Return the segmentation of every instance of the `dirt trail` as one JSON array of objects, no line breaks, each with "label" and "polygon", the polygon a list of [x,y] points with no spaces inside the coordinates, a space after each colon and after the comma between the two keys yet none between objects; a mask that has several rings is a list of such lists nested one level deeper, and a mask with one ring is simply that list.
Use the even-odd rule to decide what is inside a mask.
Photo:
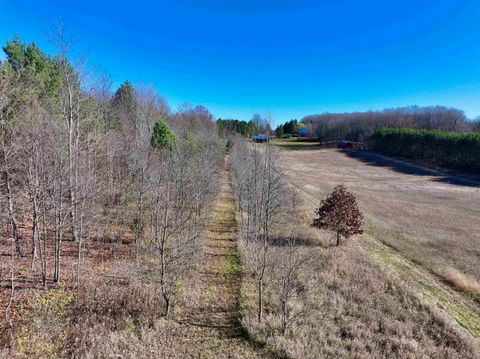
[{"label": "dirt trail", "polygon": [[[377,239],[373,235],[365,234],[356,243],[361,251],[365,251],[368,255],[389,268],[395,273],[423,299],[435,306],[453,320],[468,333],[478,340],[480,340],[480,308],[474,301],[445,284],[437,277],[424,267],[408,259],[398,251]],[[291,185],[297,188],[303,196],[306,201],[313,206],[318,206],[320,199],[310,193],[301,187],[291,183]]]},{"label": "dirt trail", "polygon": [[[211,220],[208,231],[208,239],[205,250],[206,256],[198,272],[197,291],[201,293],[201,298],[190,305],[187,312],[177,323],[177,327],[173,328],[177,351],[172,357],[179,358],[266,358],[273,357],[261,346],[251,341],[243,330],[240,321],[239,299],[240,295],[241,275],[236,244],[236,234],[237,226],[235,218],[234,197],[229,181],[228,166],[221,174],[221,191],[211,215]],[[225,163],[228,164],[228,155]]]}]

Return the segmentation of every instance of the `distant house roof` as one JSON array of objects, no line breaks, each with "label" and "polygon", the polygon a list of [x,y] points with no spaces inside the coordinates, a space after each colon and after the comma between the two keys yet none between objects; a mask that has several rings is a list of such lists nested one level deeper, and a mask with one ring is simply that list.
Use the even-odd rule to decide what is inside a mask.
[{"label": "distant house roof", "polygon": [[269,140],[269,136],[265,135],[255,135],[251,137],[254,142],[268,142]]}]

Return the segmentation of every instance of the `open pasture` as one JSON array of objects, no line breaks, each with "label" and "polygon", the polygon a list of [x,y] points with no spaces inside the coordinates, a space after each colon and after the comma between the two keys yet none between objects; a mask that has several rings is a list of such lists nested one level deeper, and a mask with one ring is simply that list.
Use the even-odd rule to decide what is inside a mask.
[{"label": "open pasture", "polygon": [[302,151],[280,151],[289,182],[309,196],[312,212],[315,200],[319,201],[337,185],[343,183],[357,196],[361,207],[365,213],[367,234],[395,248],[411,260],[424,266],[457,287],[478,297],[480,274],[480,220],[480,182],[474,178],[463,176],[457,173],[436,171],[369,152],[345,152],[334,149],[321,149]]}]

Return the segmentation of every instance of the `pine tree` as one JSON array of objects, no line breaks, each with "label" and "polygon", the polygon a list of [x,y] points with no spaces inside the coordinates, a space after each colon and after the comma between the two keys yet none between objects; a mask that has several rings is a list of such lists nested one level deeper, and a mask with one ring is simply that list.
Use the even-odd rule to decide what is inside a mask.
[{"label": "pine tree", "polygon": [[160,120],[155,123],[151,140],[151,144],[152,148],[157,149],[165,149],[170,151],[174,149],[177,144],[177,140],[175,135],[167,124],[162,120]]}]

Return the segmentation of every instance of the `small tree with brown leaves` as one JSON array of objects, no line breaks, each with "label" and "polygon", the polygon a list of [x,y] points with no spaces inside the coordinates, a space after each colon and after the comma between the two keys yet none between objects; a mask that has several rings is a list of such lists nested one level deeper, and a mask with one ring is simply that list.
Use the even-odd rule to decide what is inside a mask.
[{"label": "small tree with brown leaves", "polygon": [[314,212],[318,217],[314,219],[313,226],[321,229],[325,229],[333,231],[336,233],[336,245],[339,246],[341,237],[342,237],[347,239],[356,234],[362,234],[363,232],[362,225],[363,215],[359,208],[355,196],[348,191],[345,185],[339,185],[334,188],[334,192],[321,202],[320,207]]}]

